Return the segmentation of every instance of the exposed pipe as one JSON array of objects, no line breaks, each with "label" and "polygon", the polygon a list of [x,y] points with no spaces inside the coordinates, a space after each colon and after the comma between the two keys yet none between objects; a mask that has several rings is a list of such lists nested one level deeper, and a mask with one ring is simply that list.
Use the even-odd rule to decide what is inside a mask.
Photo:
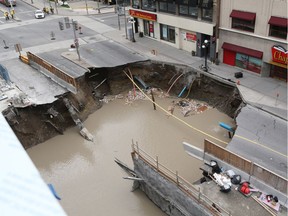
[{"label": "exposed pipe", "polygon": [[184,73],[183,73],[179,75],[172,84],[166,93],[167,94],[169,94],[170,91],[173,86],[177,81],[180,77],[184,75]]}]

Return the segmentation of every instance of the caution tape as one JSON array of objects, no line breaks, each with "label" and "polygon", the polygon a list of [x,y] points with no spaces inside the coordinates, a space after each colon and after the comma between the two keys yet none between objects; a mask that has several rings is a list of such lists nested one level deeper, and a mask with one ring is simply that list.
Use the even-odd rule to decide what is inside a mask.
[{"label": "caution tape", "polygon": [[[194,127],[176,116],[172,114],[155,102],[147,95],[144,92],[134,81],[125,71],[124,72],[126,75],[130,80],[144,96],[159,108],[167,114],[171,116],[179,121],[190,128],[198,132],[215,140],[224,144],[228,145],[228,142],[226,142],[215,137],[199,129]],[[288,156],[275,150],[264,145],[239,135],[235,135],[233,136],[247,141],[256,145],[258,145],[270,151],[280,155],[284,157],[288,158]]]}]

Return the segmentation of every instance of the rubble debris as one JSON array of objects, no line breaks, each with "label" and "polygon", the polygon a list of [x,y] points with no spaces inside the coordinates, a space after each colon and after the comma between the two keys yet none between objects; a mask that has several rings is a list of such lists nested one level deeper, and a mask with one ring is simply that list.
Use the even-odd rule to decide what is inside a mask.
[{"label": "rubble debris", "polygon": [[195,114],[199,114],[211,108],[212,107],[210,107],[204,103],[203,102],[199,102],[195,100],[188,100],[184,99],[186,100],[180,100],[177,104],[180,108],[181,106],[181,113],[182,113],[184,117]]},{"label": "rubble debris", "polygon": [[19,94],[15,94],[12,98],[8,99],[10,101],[7,101],[12,103],[14,107],[26,107],[32,105],[32,104],[25,93],[21,93]]},{"label": "rubble debris", "polygon": [[86,140],[91,141],[93,142],[94,138],[92,134],[84,127],[80,130],[80,133]]},{"label": "rubble debris", "polygon": [[63,100],[65,105],[67,108],[73,120],[79,129],[80,130],[80,134],[86,139],[90,141],[93,141],[93,135],[84,127],[82,122],[79,118],[73,107],[72,103],[70,102],[68,98],[64,98]]}]

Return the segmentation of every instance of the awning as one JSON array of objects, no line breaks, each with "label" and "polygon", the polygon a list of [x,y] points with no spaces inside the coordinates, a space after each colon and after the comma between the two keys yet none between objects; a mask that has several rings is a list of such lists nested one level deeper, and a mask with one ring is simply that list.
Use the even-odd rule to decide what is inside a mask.
[{"label": "awning", "polygon": [[256,13],[247,12],[235,10],[232,10],[231,15],[230,13],[230,17],[235,18],[241,19],[243,20],[254,21],[256,17]]},{"label": "awning", "polygon": [[286,27],[287,27],[287,22],[288,22],[287,18],[283,18],[272,16],[271,17],[268,23],[269,24],[277,26]]},{"label": "awning", "polygon": [[288,65],[281,64],[273,61],[271,60],[269,63],[276,66],[284,68],[286,68],[287,70],[288,66]]},{"label": "awning", "polygon": [[260,59],[262,59],[263,55],[263,52],[262,52],[255,50],[243,47],[228,43],[224,42],[222,46],[223,49],[233,51],[237,53],[239,53],[254,57]]}]

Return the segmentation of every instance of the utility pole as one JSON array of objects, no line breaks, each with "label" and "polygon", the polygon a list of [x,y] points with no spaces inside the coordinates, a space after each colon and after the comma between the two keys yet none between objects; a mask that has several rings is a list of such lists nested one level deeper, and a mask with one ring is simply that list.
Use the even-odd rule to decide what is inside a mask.
[{"label": "utility pole", "polygon": [[88,13],[89,15],[88,10],[87,0],[85,0],[86,10],[88,16]]},{"label": "utility pole", "polygon": [[78,57],[79,62],[81,60],[79,50],[79,42],[77,37],[76,36],[76,28],[77,26],[75,25],[78,25],[77,21],[73,21],[73,18],[72,20],[72,24],[74,35],[74,41]]},{"label": "utility pole", "polygon": [[127,32],[127,23],[126,14],[125,5],[124,7],[124,13],[125,27],[125,33],[126,39],[128,39]]},{"label": "utility pole", "polygon": [[54,0],[55,4],[56,14],[58,14],[58,7],[57,9],[58,0]]}]

